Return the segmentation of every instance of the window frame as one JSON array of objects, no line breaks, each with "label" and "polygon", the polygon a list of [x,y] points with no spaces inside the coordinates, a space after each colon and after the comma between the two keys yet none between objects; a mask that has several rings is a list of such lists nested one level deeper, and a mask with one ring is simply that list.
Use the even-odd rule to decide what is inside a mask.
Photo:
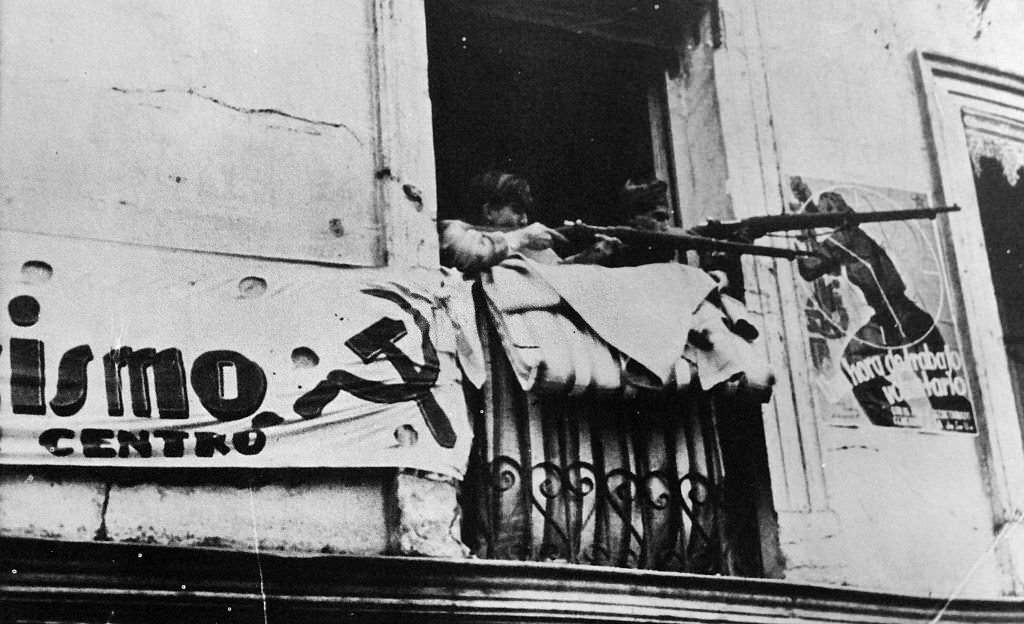
[{"label": "window frame", "polygon": [[[1020,522],[1024,500],[1024,451],[1021,420],[1024,416],[1018,412],[984,237],[962,113],[965,108],[1012,117],[1024,121],[1024,76],[988,66],[928,51],[918,51],[916,62],[926,116],[926,129],[930,134],[935,175],[935,197],[942,204],[959,204],[962,210],[949,223],[947,235],[951,243],[961,294],[961,313],[966,320],[966,333],[975,365],[972,386],[978,390],[974,402],[980,409],[978,443],[987,468],[996,528],[1010,522]],[[1018,574],[1024,567],[1024,562],[1013,562]],[[1008,552],[1022,552],[1018,543]]]}]

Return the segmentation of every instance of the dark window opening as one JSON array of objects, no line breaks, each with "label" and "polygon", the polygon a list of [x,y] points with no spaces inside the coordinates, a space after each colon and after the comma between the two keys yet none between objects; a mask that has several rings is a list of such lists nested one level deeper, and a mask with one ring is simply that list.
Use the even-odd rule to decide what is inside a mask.
[{"label": "dark window opening", "polygon": [[621,221],[616,204],[617,190],[629,176],[655,173],[651,134],[649,94],[662,83],[663,65],[654,51],[538,25],[500,20],[446,1],[427,2],[427,19],[430,93],[432,102],[439,218],[475,221],[479,207],[467,206],[466,191],[470,178],[486,170],[497,169],[515,173],[529,180],[536,205],[530,218],[551,225],[578,218],[593,223],[615,223]]},{"label": "dark window opening", "polygon": [[1024,415],[1024,317],[1019,313],[1024,306],[1024,281],[1020,277],[1024,270],[1024,182],[1024,165],[1017,170],[1013,184],[1002,162],[994,157],[980,156],[976,161],[975,182],[987,253],[1016,397],[1018,413]]}]

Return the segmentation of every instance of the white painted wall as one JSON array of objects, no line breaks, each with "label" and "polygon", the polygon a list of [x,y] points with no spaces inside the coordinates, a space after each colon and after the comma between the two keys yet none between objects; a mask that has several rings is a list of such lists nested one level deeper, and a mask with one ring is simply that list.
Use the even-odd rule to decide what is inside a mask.
[{"label": "white painted wall", "polygon": [[[106,248],[107,241],[126,244],[124,256],[110,265],[112,275],[151,245],[195,252],[166,255],[183,266],[206,252],[235,255],[239,265],[295,267],[279,261],[313,261],[309,269],[327,281],[345,266],[437,266],[435,204],[423,10],[420,0],[301,1],[284,3],[195,0],[176,2],[104,0],[71,4],[47,0],[0,0],[0,230],[51,236]],[[397,504],[393,471],[335,471],[300,482],[272,471],[250,486],[229,474],[192,472],[185,478],[154,474],[136,480],[124,472],[69,472],[51,468],[4,466],[0,478],[0,534],[73,540],[110,540],[379,555],[389,548],[388,516]],[[399,519],[414,529],[419,521],[402,516],[418,506],[406,502]],[[345,275],[357,280],[357,268]]]},{"label": "white painted wall", "polygon": [[374,174],[377,148],[373,3],[308,0],[283,5],[259,0],[242,6],[223,0],[64,3],[48,0],[5,0],[0,7],[0,168],[5,228],[186,248],[368,265],[382,264],[384,256]]},{"label": "white painted wall", "polygon": [[384,491],[389,476],[379,471],[306,471],[288,476],[279,471],[248,475],[238,471],[160,471],[56,469],[51,467],[5,466],[0,477],[0,536],[84,541],[103,540],[170,545],[269,551],[381,555],[388,549],[389,536],[386,515],[391,504]]},{"label": "white painted wall", "polygon": [[[721,0],[725,45],[716,52],[715,69],[728,173],[727,191],[738,217],[779,212],[788,175],[844,181],[853,184],[930,192],[937,188],[923,97],[915,73],[915,50],[930,50],[1024,74],[1024,4],[992,1],[983,16],[970,1],[782,0],[770,3]],[[981,441],[970,436],[929,436],[880,428],[838,428],[817,421],[808,397],[806,343],[791,286],[795,279],[790,266],[759,261],[749,263],[754,294],[766,311],[774,341],[773,361],[792,383],[791,397],[784,383],[766,420],[774,490],[787,579],[924,595],[990,597],[1020,590],[1020,575],[1007,562],[1007,538],[995,545],[1005,510],[988,495],[990,471]],[[1012,414],[986,414],[983,418],[1017,418]]]},{"label": "white painted wall", "polygon": [[[386,256],[414,265],[436,257],[430,222],[434,215],[429,137],[429,106],[403,107],[400,96],[424,102],[425,78],[420,14],[414,1],[247,3],[245,12],[227,1],[59,3],[52,0],[6,0],[0,4],[0,164],[1,228],[166,246],[362,265],[382,264]],[[936,187],[911,53],[923,47],[1024,73],[1024,10],[1018,2],[994,0],[983,17],[969,0],[777,0],[769,5],[748,0],[721,0],[726,46],[714,52],[714,68],[699,64],[670,88],[670,106],[686,112],[673,129],[688,128],[693,143],[675,143],[676,158],[693,162],[680,184],[686,217],[726,216],[729,209],[739,217],[775,211],[784,174],[914,190]],[[995,596],[1013,586],[1012,570],[1001,569],[991,548],[995,530],[982,459],[972,438],[819,426],[803,395],[802,344],[788,266],[765,262],[752,271],[754,294],[761,296],[774,360],[786,378],[766,419],[787,579],[929,595]],[[229,484],[110,486],[114,480],[64,477],[30,469],[6,470],[0,485],[0,522],[6,534],[91,540],[103,525],[109,537],[198,544],[208,537],[249,544],[251,493]],[[310,486],[279,483],[259,488],[257,502],[268,509],[316,508],[295,530],[292,518],[271,513],[263,527],[269,547],[379,552],[384,548],[382,482],[353,480]],[[377,123],[381,114],[405,132],[382,150]],[[377,56],[374,31],[390,38],[388,62]],[[235,502],[204,523],[196,510],[213,508],[226,498]],[[422,202],[400,203],[419,190]]]},{"label": "white painted wall", "polygon": [[805,178],[852,179],[875,186],[901,188],[932,188],[930,150],[912,54],[921,48],[1019,73],[1024,71],[1024,5],[1018,2],[990,2],[988,11],[980,17],[973,1],[942,2],[937,0],[837,1],[785,0],[757,10],[782,172],[803,171]]}]

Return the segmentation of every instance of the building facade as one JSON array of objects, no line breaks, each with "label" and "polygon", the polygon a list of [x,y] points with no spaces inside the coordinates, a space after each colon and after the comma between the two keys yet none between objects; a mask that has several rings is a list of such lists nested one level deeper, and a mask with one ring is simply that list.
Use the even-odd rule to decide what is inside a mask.
[{"label": "building facade", "polygon": [[[878,2],[696,2],[382,0],[288,5],[97,3],[79,7],[16,0],[0,3],[1,298],[7,303],[0,366],[0,527],[5,609],[12,621],[144,621],[169,619],[175,605],[211,621],[404,617],[476,620],[744,621],[1020,621],[1024,571],[1024,448],[1016,296],[1024,181],[1024,8],[1005,0]],[[440,286],[437,220],[470,217],[463,193],[470,176],[490,167],[517,171],[531,180],[542,221],[615,222],[615,191],[627,177],[648,171],[667,181],[678,226],[806,211],[837,202],[856,213],[955,205],[960,209],[930,220],[898,221],[816,233],[830,265],[747,256],[729,262],[730,288],[756,320],[775,381],[770,401],[696,390],[659,404],[539,395],[517,388],[477,298],[487,380],[464,392],[457,340],[435,328],[388,284]],[[359,419],[331,411],[333,430],[314,426],[329,401],[354,393],[336,372],[352,364],[374,384],[415,387],[402,400],[360,398]],[[284,418],[304,425],[280,455],[263,454],[265,433]],[[360,355],[358,339],[377,318],[401,319],[399,332]],[[423,343],[404,367],[378,361],[410,331]],[[757,242],[804,250],[807,233],[779,232]],[[122,422],[143,418],[172,423],[146,439]],[[365,404],[402,411],[364,427]],[[338,387],[317,409],[315,388]],[[426,370],[437,392],[415,390]]]}]

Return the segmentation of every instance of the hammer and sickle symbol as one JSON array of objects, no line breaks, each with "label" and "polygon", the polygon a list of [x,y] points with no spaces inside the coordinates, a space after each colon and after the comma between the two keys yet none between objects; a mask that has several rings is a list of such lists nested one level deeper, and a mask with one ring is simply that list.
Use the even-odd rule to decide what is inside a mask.
[{"label": "hammer and sickle symbol", "polygon": [[429,324],[422,314],[397,293],[373,288],[361,291],[366,294],[391,301],[412,317],[421,334],[421,346],[424,356],[424,364],[418,367],[395,343],[407,333],[404,321],[383,317],[344,342],[367,365],[382,356],[388,360],[402,378],[403,383],[390,384],[369,380],[339,369],[333,370],[312,390],[295,401],[294,411],[306,420],[321,416],[324,407],[344,391],[366,401],[383,404],[415,401],[435,441],[444,448],[454,448],[457,437],[450,420],[430,391],[439,377],[439,362],[436,350],[429,336]]}]

